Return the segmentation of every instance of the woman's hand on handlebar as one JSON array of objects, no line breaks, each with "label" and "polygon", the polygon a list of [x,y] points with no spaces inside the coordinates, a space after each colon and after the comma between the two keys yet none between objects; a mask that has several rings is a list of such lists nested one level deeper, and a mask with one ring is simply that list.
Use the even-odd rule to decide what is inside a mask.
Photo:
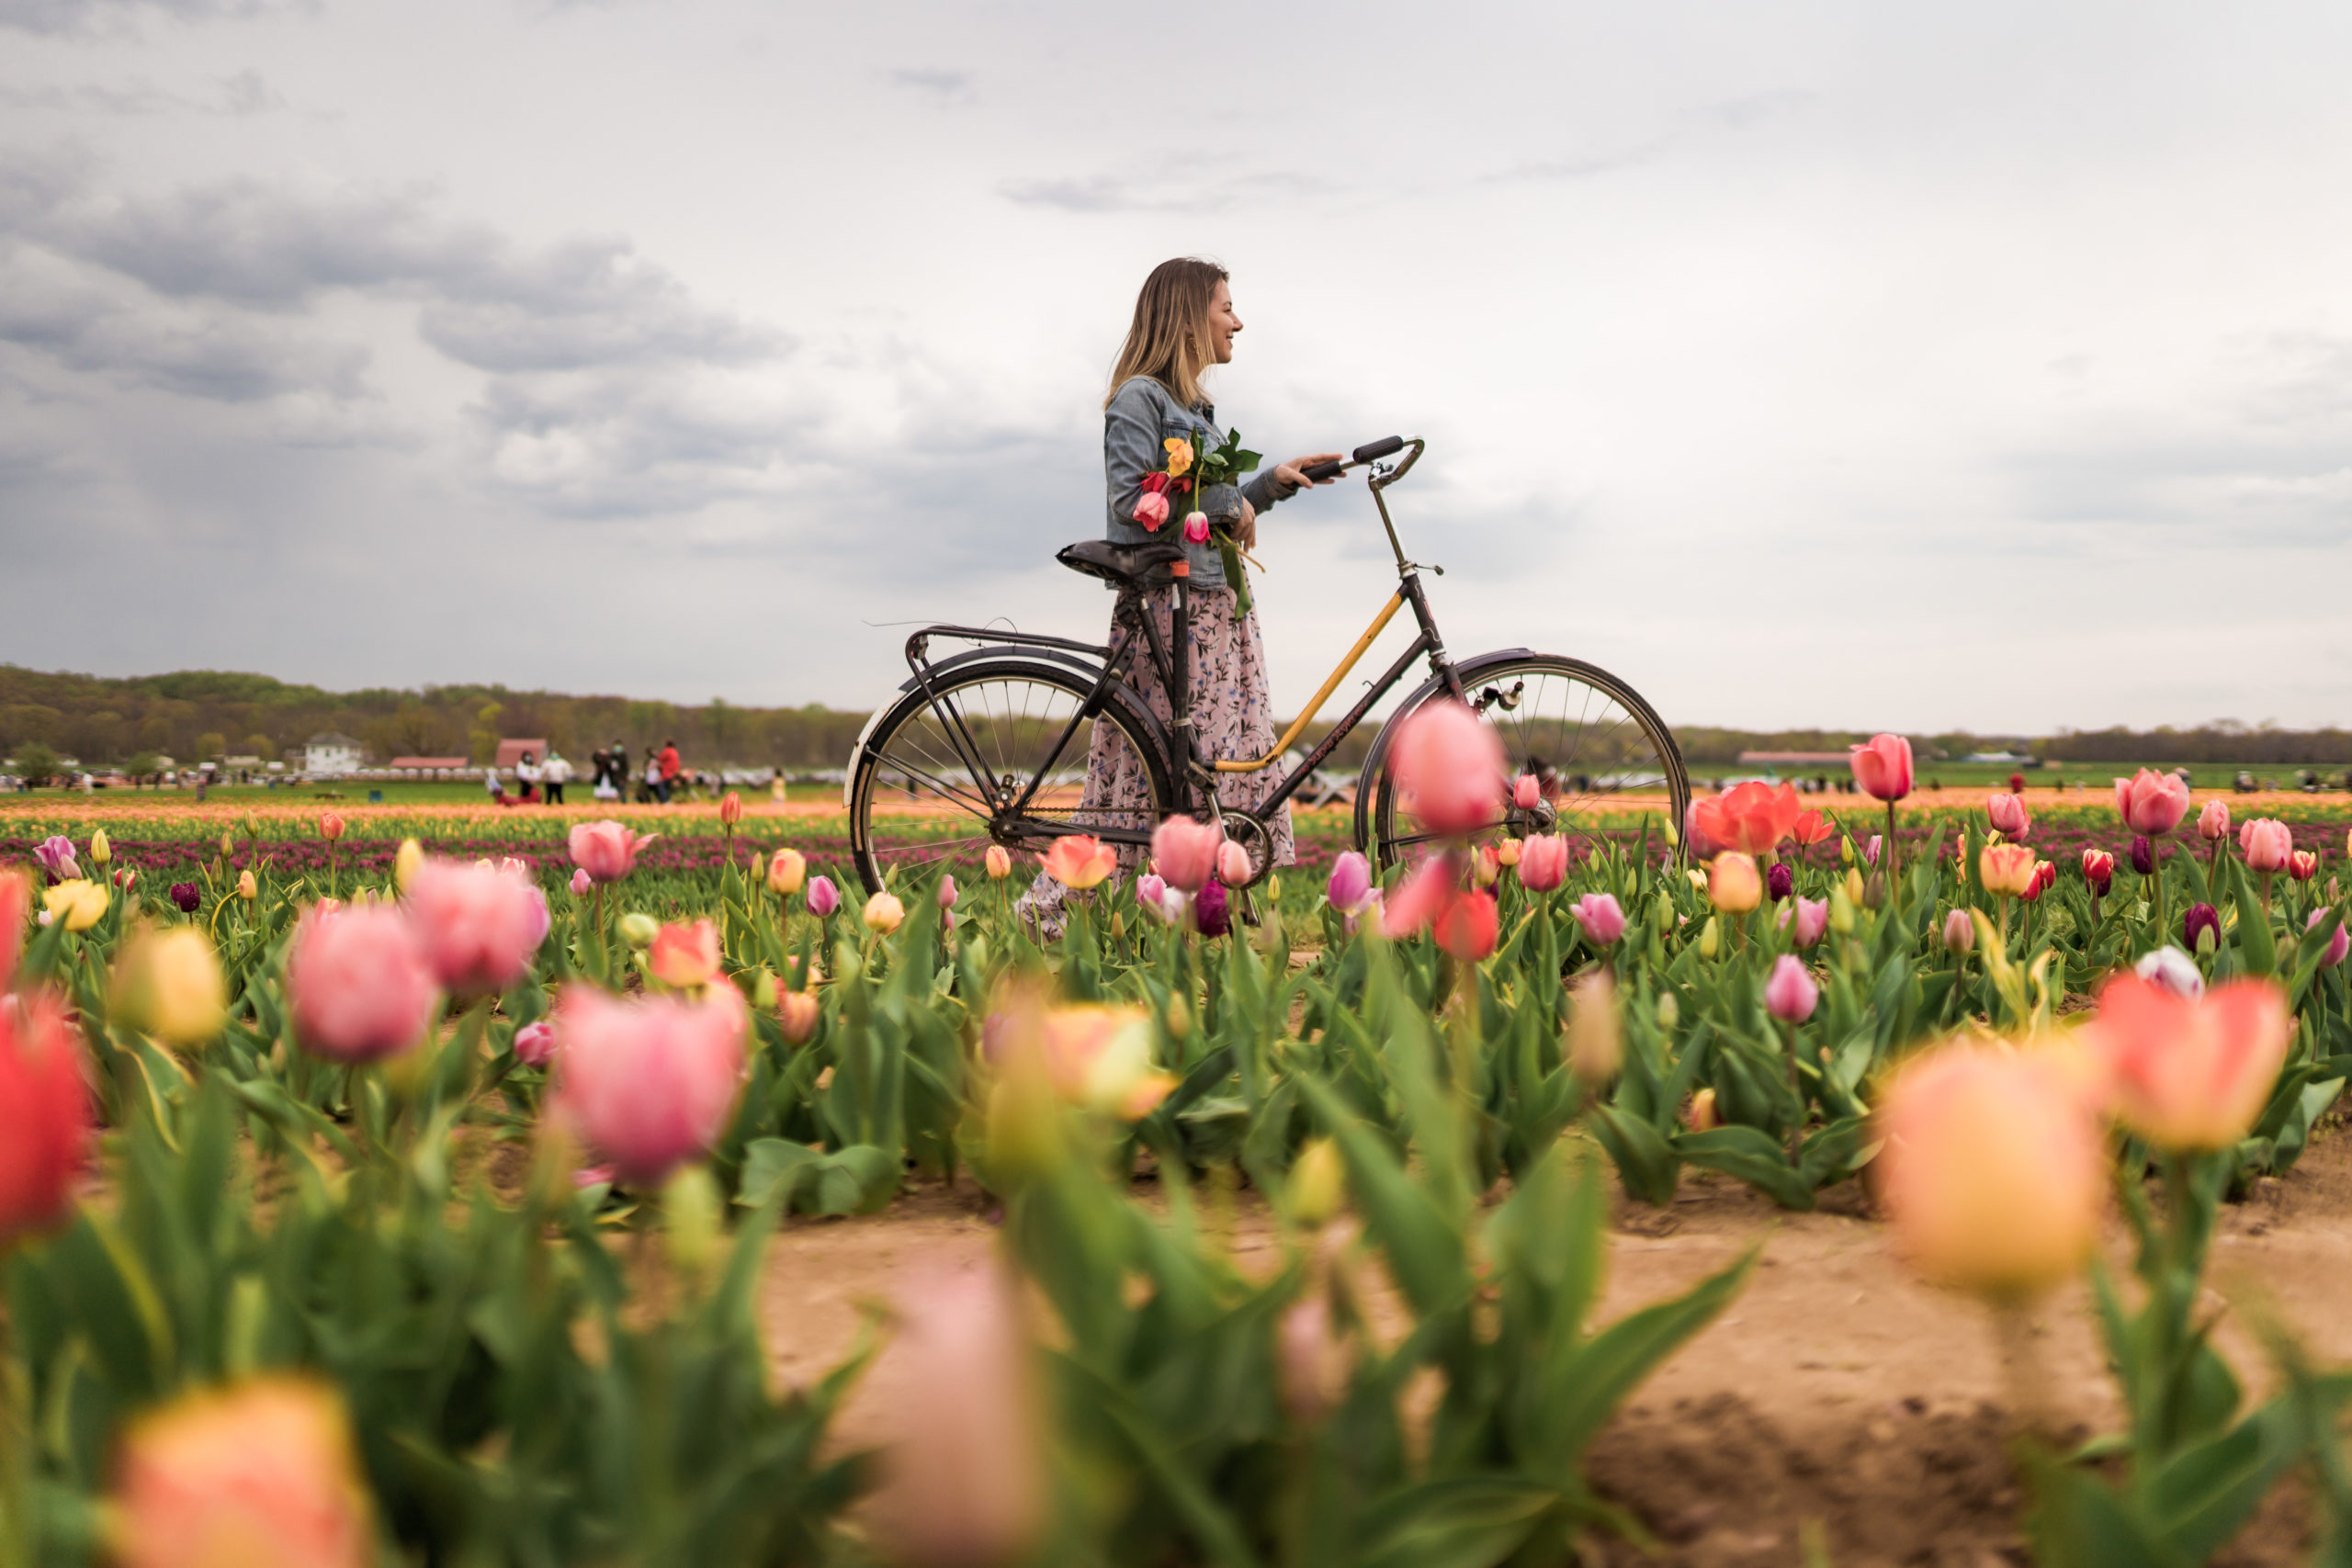
[{"label": "woman's hand on handlebar", "polygon": [[1304,470],[1315,465],[1340,461],[1344,454],[1330,452],[1300,457],[1278,465],[1274,471],[1276,478],[1286,486],[1299,488],[1313,484],[1329,484],[1334,482],[1333,478],[1310,478]]}]

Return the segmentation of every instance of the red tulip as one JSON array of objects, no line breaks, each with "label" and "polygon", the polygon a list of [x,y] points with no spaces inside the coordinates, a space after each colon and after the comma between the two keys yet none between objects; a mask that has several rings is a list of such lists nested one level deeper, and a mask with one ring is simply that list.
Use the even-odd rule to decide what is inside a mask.
[{"label": "red tulip", "polygon": [[624,1001],[586,985],[565,986],[556,1005],[555,1022],[560,1046],[558,1111],[624,1180],[639,1189],[657,1187],[675,1166],[706,1151],[722,1133],[744,1076],[747,1007],[734,986],[711,986],[698,1000],[674,995]]},{"label": "red tulip", "polygon": [[1498,912],[1493,897],[1482,892],[1463,893],[1459,890],[1440,908],[1432,923],[1434,936],[1439,947],[1462,963],[1476,963],[1491,955],[1498,941]]},{"label": "red tulip", "polygon": [[2084,875],[2094,890],[2102,895],[2106,893],[2111,884],[2117,863],[2114,855],[2110,852],[2096,849],[2086,848],[2081,853],[2081,863]]},{"label": "red tulip", "polygon": [[636,835],[624,824],[615,819],[573,825],[569,833],[568,847],[571,858],[596,882],[609,884],[626,878],[632,871],[638,853],[658,835]]},{"label": "red tulip", "polygon": [[427,856],[412,879],[405,894],[411,919],[430,968],[442,987],[459,995],[502,991],[523,978],[548,929],[549,916],[537,888],[523,875],[479,865]]},{"label": "red tulip", "polygon": [[1808,848],[1824,841],[1834,834],[1835,827],[1829,817],[1823,811],[1809,808],[1799,813],[1791,827],[1791,835],[1797,844]]},{"label": "red tulip", "polygon": [[94,1135],[93,1109],[76,1032],[58,998],[44,990],[0,1003],[0,1254],[19,1235],[50,1228],[65,1218],[74,1179],[89,1163]]},{"label": "red tulip", "polygon": [[2142,768],[2131,780],[2114,780],[2118,807],[2126,824],[2136,833],[2154,836],[2169,832],[2186,814],[2191,800],[2188,785],[2177,775]]},{"label": "red tulip", "polygon": [[1793,788],[1785,784],[1774,788],[1752,780],[1713,798],[1697,801],[1693,813],[1700,829],[1710,840],[1752,856],[1770,852],[1781,840],[1790,836],[1805,809]]},{"label": "red tulip", "polygon": [[2307,882],[2314,876],[2319,866],[2319,858],[2315,852],[2304,851],[2293,851],[2290,857],[2288,870],[2294,880]]},{"label": "red tulip", "polygon": [[0,991],[13,983],[33,901],[30,881],[20,870],[0,870]]},{"label": "red tulip", "polygon": [[2271,1094],[2290,1043],[2292,1023],[2283,989],[2268,978],[2242,978],[2214,987],[2200,998],[2190,999],[2127,972],[2111,980],[2100,995],[2098,1016],[2086,1032],[2092,1047],[2112,1073],[2115,1111],[2120,1120],[2156,1146],[2177,1152],[2231,1148],[2248,1133]]},{"label": "red tulip", "polygon": [[306,914],[298,929],[287,966],[287,985],[297,1038],[312,1054],[348,1065],[373,1061],[408,1049],[422,1038],[435,1009],[437,987],[408,917],[390,905],[364,905],[328,914]]},{"label": "red tulip", "polygon": [[123,1434],[113,1497],[117,1531],[112,1559],[125,1568],[180,1568],[193,1564],[236,1564],[257,1568],[364,1568],[376,1561],[369,1506],[348,1416],[333,1389],[310,1378],[277,1376],[184,1395],[136,1419]]},{"label": "red tulip", "polygon": [[2284,823],[2276,819],[2256,819],[2244,824],[2240,830],[2239,842],[2248,869],[2259,873],[2273,873],[2287,869],[2293,851],[2291,832]]},{"label": "red tulip", "polygon": [[722,825],[731,828],[741,822],[743,811],[743,804],[739,792],[730,790],[723,795],[719,804],[718,818]]},{"label": "red tulip", "polygon": [[1443,698],[1428,704],[1408,718],[1396,744],[1395,774],[1403,800],[1425,830],[1441,835],[1464,834],[1492,824],[1499,814],[1504,795],[1504,761],[1501,743],[1494,729],[1461,703]]},{"label": "red tulip", "polygon": [[1852,746],[1849,762],[1858,787],[1874,798],[1886,802],[1901,801],[1912,791],[1915,777],[1912,750],[1907,738],[1882,732],[1866,744]]}]

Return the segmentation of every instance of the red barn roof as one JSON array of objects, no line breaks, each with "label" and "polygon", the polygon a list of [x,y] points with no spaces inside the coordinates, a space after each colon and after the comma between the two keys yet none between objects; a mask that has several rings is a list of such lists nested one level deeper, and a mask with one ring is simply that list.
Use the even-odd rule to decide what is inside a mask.
[{"label": "red barn roof", "polygon": [[548,749],[544,739],[508,739],[501,740],[496,755],[496,766],[502,770],[510,770],[520,761],[524,753],[527,750],[536,761],[544,761]]}]

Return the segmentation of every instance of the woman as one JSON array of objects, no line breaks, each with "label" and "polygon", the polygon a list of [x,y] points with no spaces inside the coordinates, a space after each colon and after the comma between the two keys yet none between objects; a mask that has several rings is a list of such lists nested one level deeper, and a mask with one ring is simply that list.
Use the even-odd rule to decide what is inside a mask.
[{"label": "woman", "polygon": [[[1146,279],[1105,399],[1106,536],[1113,543],[1181,542],[1184,512],[1196,508],[1214,516],[1239,513],[1237,538],[1245,549],[1255,544],[1257,514],[1311,483],[1301,470],[1341,455],[1323,452],[1294,458],[1253,478],[1236,496],[1230,487],[1213,487],[1171,504],[1168,520],[1150,530],[1136,520],[1147,474],[1166,469],[1168,439],[1182,436],[1202,451],[1225,440],[1202,379],[1213,367],[1229,363],[1242,322],[1234,308],[1227,270],[1207,260],[1180,257],[1161,264]],[[1190,568],[1188,687],[1199,743],[1211,760],[1254,760],[1271,750],[1276,736],[1256,611],[1236,619],[1234,589],[1226,582],[1221,555],[1213,542],[1185,546]],[[1120,821],[1133,823],[1150,799],[1144,763],[1110,727],[1094,728],[1083,807],[1121,813]],[[1114,655],[1142,633],[1138,613],[1154,615],[1163,647],[1172,638],[1174,588],[1165,568],[1151,574],[1144,594],[1118,602],[1110,633]],[[1280,781],[1277,768],[1220,776],[1219,798],[1227,807],[1251,812]],[[1148,658],[1129,664],[1126,677],[1164,725],[1172,723],[1172,706]],[[1042,874],[1023,901],[1023,912],[1052,930],[1065,888]],[[1267,820],[1275,864],[1295,863],[1287,805]],[[1122,846],[1120,865],[1129,871],[1143,858],[1140,847]]]}]

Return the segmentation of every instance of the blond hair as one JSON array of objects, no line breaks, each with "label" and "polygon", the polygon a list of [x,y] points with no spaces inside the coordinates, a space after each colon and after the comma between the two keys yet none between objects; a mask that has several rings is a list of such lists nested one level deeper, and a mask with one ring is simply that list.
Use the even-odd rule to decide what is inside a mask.
[{"label": "blond hair", "polygon": [[1211,363],[1207,321],[1217,284],[1228,280],[1227,271],[1215,262],[1194,257],[1179,257],[1159,264],[1147,277],[1137,299],[1131,327],[1116,360],[1105,398],[1106,408],[1120,386],[1134,377],[1145,376],[1161,382],[1183,407],[1191,408],[1206,401],[1200,381]]}]

